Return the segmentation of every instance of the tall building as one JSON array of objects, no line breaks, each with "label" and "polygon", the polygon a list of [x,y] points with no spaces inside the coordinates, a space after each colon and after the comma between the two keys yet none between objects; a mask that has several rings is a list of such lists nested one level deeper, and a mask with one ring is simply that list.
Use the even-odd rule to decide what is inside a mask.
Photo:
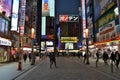
[{"label": "tall building", "polygon": [[107,0],[93,0],[94,5],[93,9],[94,7],[94,24],[95,34],[96,32],[95,37],[96,37],[95,40],[95,44],[94,42],[95,48],[101,49],[104,50],[102,49],[110,50],[108,49],[112,50],[113,49],[120,50],[119,46],[118,45],[120,44],[119,41],[116,40],[119,40],[119,34],[120,36],[119,31],[120,33],[119,24],[119,15],[118,4],[117,0],[111,0],[113,1]]},{"label": "tall building", "polygon": [[[72,50],[77,50],[79,49],[78,45],[79,39],[80,41],[80,36],[78,36],[83,34],[80,34],[81,27],[80,23],[79,14],[80,14],[79,10],[80,4],[80,0],[56,0],[56,6],[55,15],[56,13],[55,19],[56,19],[55,21],[57,22],[55,22],[58,27],[59,24],[60,32],[61,32],[58,36],[59,40],[58,38],[58,43],[59,49],[64,51],[67,50],[74,51]],[[70,46],[72,47],[69,47]]]}]

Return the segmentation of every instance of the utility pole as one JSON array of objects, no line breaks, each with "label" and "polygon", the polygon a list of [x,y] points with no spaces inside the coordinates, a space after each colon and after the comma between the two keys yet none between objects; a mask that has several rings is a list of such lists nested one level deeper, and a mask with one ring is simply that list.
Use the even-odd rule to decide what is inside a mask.
[{"label": "utility pole", "polygon": [[42,0],[37,0],[37,29],[39,29],[38,32],[38,38],[39,36],[38,43],[39,47],[40,59],[41,57],[41,27],[42,15]]}]

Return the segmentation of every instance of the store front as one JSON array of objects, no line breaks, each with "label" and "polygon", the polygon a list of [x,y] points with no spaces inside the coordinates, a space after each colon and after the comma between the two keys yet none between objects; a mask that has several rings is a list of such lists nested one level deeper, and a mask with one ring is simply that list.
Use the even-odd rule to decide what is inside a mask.
[{"label": "store front", "polygon": [[6,62],[10,61],[10,54],[11,54],[10,50],[12,43],[10,40],[0,37],[0,62]]},{"label": "store front", "polygon": [[97,42],[96,41],[95,46],[99,49],[104,49],[107,50],[105,49],[110,50],[108,49],[112,50],[115,49],[119,51],[120,51],[119,48],[120,34],[120,27],[118,21],[119,20],[117,12],[118,12],[118,8],[117,7],[111,10],[105,14],[99,19],[97,23],[98,25],[98,33],[96,34]]}]

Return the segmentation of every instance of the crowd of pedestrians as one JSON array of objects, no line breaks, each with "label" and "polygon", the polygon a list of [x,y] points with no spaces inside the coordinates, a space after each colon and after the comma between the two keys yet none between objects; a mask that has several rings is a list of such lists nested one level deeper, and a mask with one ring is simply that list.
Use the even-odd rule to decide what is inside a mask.
[{"label": "crowd of pedestrians", "polygon": [[[96,62],[96,67],[99,61],[99,59],[102,59],[106,66],[107,65],[110,63],[111,64],[113,64],[117,67],[115,68],[119,68],[120,58],[120,52],[114,49],[113,50],[107,49],[109,50],[102,49],[104,50],[98,49],[100,50],[97,50],[95,54]],[[86,63],[87,57],[87,56],[86,52],[82,53],[84,52],[78,51],[77,56],[78,54],[78,58],[79,58],[81,62]],[[88,51],[88,56],[91,57],[91,53],[89,52]],[[92,54],[93,54],[93,53],[92,52]]]},{"label": "crowd of pedestrians", "polygon": [[[118,52],[118,51],[114,49],[115,50],[104,50],[102,56],[103,60],[106,65],[108,65],[108,61],[112,61],[110,62],[115,64],[117,68],[119,68],[118,65],[119,67],[120,57],[120,52]],[[99,49],[96,54],[96,59],[97,57],[96,61],[98,62],[100,57],[98,56],[102,53],[101,52]]]}]

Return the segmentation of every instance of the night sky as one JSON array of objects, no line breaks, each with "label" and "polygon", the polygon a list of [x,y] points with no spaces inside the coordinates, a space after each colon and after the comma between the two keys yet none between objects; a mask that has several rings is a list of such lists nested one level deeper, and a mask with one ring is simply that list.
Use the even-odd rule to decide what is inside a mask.
[{"label": "night sky", "polygon": [[79,15],[78,7],[80,6],[80,0],[55,0],[56,2],[56,22],[58,25],[59,21],[59,15],[62,14],[66,14],[75,15]]}]

